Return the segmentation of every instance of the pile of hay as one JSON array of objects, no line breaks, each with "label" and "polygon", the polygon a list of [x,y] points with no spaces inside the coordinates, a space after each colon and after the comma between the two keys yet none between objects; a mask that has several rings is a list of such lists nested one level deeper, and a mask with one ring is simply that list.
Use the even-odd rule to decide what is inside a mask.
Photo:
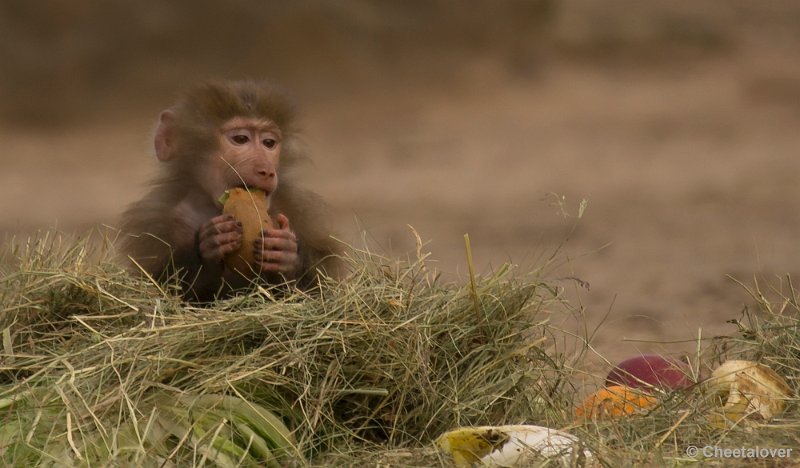
[{"label": "pile of hay", "polygon": [[[186,466],[211,462],[222,465],[310,464],[349,459],[377,447],[402,456],[405,448],[427,447],[441,432],[463,424],[563,423],[572,399],[569,362],[553,350],[547,320],[552,311],[565,311],[559,292],[536,277],[517,277],[508,267],[464,285],[442,283],[426,269],[424,258],[397,263],[363,251],[353,251],[348,258],[352,273],[342,282],[326,282],[318,296],[264,290],[204,307],[184,305],[172,292],[132,277],[110,261],[110,249],[91,250],[89,241],[75,242],[50,233],[15,243],[6,254],[0,283],[2,348],[0,371],[0,456],[10,465],[126,463]],[[439,455],[419,451],[417,461],[405,460],[402,464],[428,464]]]}]

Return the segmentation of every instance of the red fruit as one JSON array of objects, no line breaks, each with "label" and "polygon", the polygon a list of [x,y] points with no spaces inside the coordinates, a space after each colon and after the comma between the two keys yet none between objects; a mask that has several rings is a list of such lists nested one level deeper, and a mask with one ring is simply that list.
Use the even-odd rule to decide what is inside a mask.
[{"label": "red fruit", "polygon": [[605,385],[624,385],[634,388],[655,388],[663,390],[673,390],[687,388],[695,383],[689,378],[687,364],[658,355],[641,355],[624,360],[611,370],[607,377]]}]

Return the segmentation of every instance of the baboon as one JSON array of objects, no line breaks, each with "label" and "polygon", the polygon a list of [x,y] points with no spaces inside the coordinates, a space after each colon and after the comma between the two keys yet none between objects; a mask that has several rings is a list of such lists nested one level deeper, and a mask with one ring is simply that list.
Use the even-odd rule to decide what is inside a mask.
[{"label": "baboon", "polygon": [[[176,104],[160,114],[154,138],[155,150],[161,170],[148,193],[124,212],[122,219],[122,250],[135,270],[142,270],[161,283],[177,276],[185,299],[202,302],[229,296],[255,283],[272,284],[288,282],[302,289],[313,288],[321,272],[335,270],[338,244],[331,236],[325,205],[317,195],[294,185],[289,169],[304,157],[298,138],[294,108],[285,93],[264,82],[242,81],[225,83],[205,83],[188,90]],[[223,258],[242,245],[242,224],[230,215],[223,215],[219,198],[225,191],[235,187],[261,190],[268,198],[274,229],[266,229],[254,245],[253,279],[225,267]]]}]

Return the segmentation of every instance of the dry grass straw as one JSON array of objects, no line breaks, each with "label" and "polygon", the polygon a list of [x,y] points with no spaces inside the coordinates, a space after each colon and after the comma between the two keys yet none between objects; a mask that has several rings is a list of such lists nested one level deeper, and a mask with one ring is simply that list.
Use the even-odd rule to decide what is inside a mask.
[{"label": "dry grass straw", "polygon": [[[423,447],[442,432],[457,425],[563,421],[572,395],[569,364],[552,347],[547,311],[563,309],[559,292],[536,277],[518,278],[508,266],[469,285],[443,284],[427,269],[424,255],[407,262],[390,261],[366,250],[353,250],[346,259],[352,272],[344,282],[325,281],[319,294],[264,290],[204,307],[187,306],[169,292],[124,273],[115,263],[109,241],[69,240],[52,232],[11,243],[2,266],[0,330],[3,336],[0,394],[0,452],[10,464],[114,462],[195,465],[209,462],[197,447],[175,437],[148,443],[158,402],[184,395],[226,394],[271,410],[294,431],[296,464],[374,457],[376,448],[394,450]],[[423,465],[430,453],[417,452]]]},{"label": "dry grass straw", "polygon": [[[262,290],[205,307],[186,306],[169,291],[127,275],[113,261],[111,243],[69,239],[48,231],[34,238],[9,243],[1,264],[0,454],[5,463],[18,466],[119,464],[141,466],[263,465],[380,466],[431,466],[448,464],[429,444],[440,433],[457,426],[526,423],[566,429],[581,438],[603,466],[660,465],[776,465],[786,459],[706,459],[685,455],[689,446],[800,448],[800,410],[794,398],[781,418],[720,428],[710,423],[715,404],[702,386],[659,396],[661,404],[644,416],[581,423],[573,420],[574,404],[580,401],[573,384],[588,344],[569,357],[555,347],[566,335],[548,320],[571,313],[560,292],[534,275],[520,275],[505,267],[485,277],[472,276],[465,284],[444,284],[427,268],[424,254],[409,261],[391,261],[367,250],[352,250],[347,258],[352,274],[343,282],[326,281],[318,295],[281,290]],[[732,322],[734,333],[708,341],[699,336],[691,367],[700,380],[725,359],[751,359],[767,364],[787,379],[796,396],[800,371],[800,308],[794,286],[788,278],[765,290],[758,282],[748,287],[755,304]],[[278,416],[293,431],[293,445],[286,450],[261,444],[279,458],[248,456],[254,443],[250,426],[225,411],[199,412],[173,402],[224,393],[243,415],[260,407]],[[166,413],[184,415],[182,422],[159,418]],[[167,434],[173,422],[187,429]]]}]

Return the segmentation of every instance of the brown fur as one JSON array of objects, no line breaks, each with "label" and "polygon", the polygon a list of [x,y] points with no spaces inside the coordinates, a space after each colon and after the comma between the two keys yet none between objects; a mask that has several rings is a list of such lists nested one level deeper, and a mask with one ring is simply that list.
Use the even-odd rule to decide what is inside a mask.
[{"label": "brown fur", "polygon": [[[233,279],[204,272],[197,245],[198,228],[210,218],[223,213],[216,199],[220,194],[206,192],[202,187],[204,173],[210,166],[210,158],[219,151],[218,130],[226,122],[235,117],[250,117],[267,119],[277,124],[284,136],[280,156],[280,182],[271,199],[270,214],[273,218],[279,213],[286,214],[297,237],[299,270],[295,285],[304,289],[312,288],[317,282],[318,269],[331,272],[335,269],[337,242],[330,237],[330,225],[326,222],[325,207],[318,196],[295,185],[291,179],[291,167],[304,157],[299,148],[293,108],[285,95],[263,82],[206,83],[189,90],[171,110],[173,117],[169,135],[174,155],[161,163],[161,174],[154,180],[150,192],[126,209],[122,219],[122,252],[158,281],[165,282],[176,275],[180,278],[183,294],[187,299],[203,301],[228,295],[250,284],[243,278]],[[282,281],[275,275],[264,275],[261,282],[272,283]]]}]

